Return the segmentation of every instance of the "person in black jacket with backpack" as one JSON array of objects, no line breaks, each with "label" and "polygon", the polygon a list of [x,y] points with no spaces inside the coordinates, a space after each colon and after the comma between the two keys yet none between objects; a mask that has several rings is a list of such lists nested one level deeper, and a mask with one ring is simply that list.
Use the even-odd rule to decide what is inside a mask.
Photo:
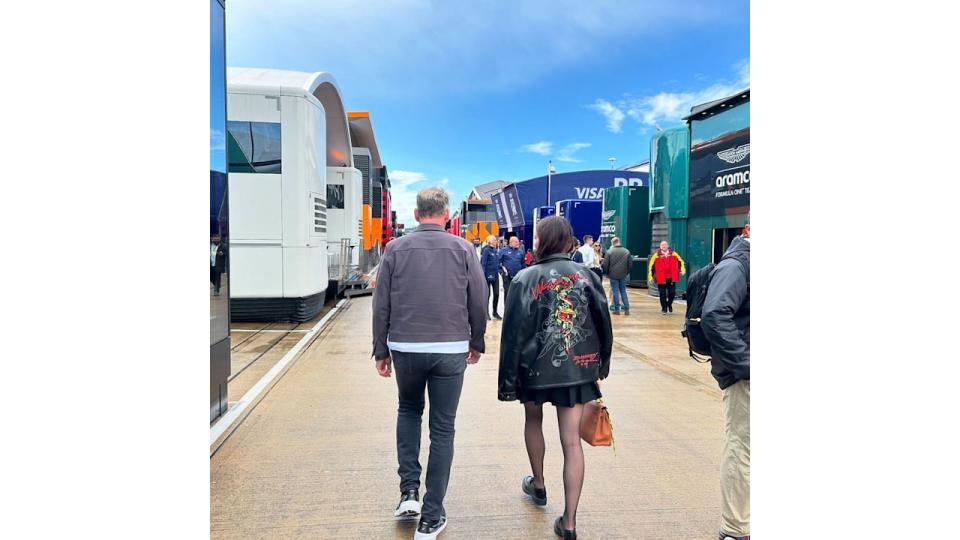
[{"label": "person in black jacket with backpack", "polygon": [[721,464],[721,519],[720,540],[749,539],[750,495],[750,291],[750,227],[747,223],[742,235],[735,239],[713,271],[702,309],[701,327],[710,347],[712,362],[711,372],[722,390],[725,427],[724,445]]},{"label": "person in black jacket with backpack", "polygon": [[542,429],[543,405],[547,401],[556,406],[564,461],[565,513],[554,522],[554,532],[565,539],[576,539],[576,514],[584,477],[584,458],[581,444],[580,427],[584,404],[601,397],[597,380],[606,378],[609,372],[612,347],[612,328],[603,288],[597,275],[582,265],[572,261],[570,253],[574,244],[572,227],[563,217],[551,216],[538,222],[536,230],[538,261],[515,277],[507,298],[501,338],[498,398],[502,401],[518,400],[524,404],[526,419],[524,437],[533,475],[523,478],[521,489],[539,506],[547,505],[543,468],[545,445]]}]

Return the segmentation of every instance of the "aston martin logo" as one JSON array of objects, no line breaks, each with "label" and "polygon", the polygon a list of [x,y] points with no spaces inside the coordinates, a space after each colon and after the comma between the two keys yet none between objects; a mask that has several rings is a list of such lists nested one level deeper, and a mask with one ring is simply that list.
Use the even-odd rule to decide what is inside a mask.
[{"label": "aston martin logo", "polygon": [[615,209],[613,210],[602,211],[602,219],[605,221],[610,219],[615,215],[616,211]]},{"label": "aston martin logo", "polygon": [[738,163],[750,154],[750,142],[734,148],[730,148],[717,153],[717,156],[722,160],[728,163],[733,164]]}]

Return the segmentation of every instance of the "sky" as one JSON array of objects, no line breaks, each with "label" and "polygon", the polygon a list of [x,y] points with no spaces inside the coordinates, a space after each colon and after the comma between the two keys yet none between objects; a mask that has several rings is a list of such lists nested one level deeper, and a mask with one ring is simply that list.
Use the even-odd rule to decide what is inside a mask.
[{"label": "sky", "polygon": [[443,185],[451,194],[452,207],[476,185],[494,180],[518,181],[546,174],[549,159],[558,172],[610,168],[610,156],[617,168],[648,159],[650,138],[660,128],[676,127],[694,105],[733,94],[749,86],[749,3],[745,1],[594,1],[544,0],[478,2],[409,0],[379,1],[273,0],[228,0],[226,12],[227,66],[330,72],[338,82],[346,110],[369,110],[383,163],[388,167],[399,221],[411,224],[416,191],[431,185]]}]

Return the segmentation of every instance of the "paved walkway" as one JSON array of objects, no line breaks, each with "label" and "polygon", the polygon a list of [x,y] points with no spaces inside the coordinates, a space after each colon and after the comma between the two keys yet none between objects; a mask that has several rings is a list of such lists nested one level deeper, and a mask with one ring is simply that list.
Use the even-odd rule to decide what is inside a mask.
[{"label": "paved walkway", "polygon": [[[331,323],[330,331],[313,343],[211,459],[211,539],[356,538],[361,539],[411,539],[416,523],[397,521],[391,516],[399,494],[394,436],[397,403],[395,380],[377,377],[370,356],[370,296],[353,299]],[[577,521],[580,538],[715,539],[719,515],[720,393],[709,374],[709,366],[692,362],[678,333],[683,305],[671,316],[660,316],[658,301],[639,289],[631,289],[631,316],[614,316],[615,345],[610,378],[601,385],[614,422],[617,449],[586,447],[586,478]],[[562,462],[555,417],[548,408],[544,423],[547,446],[546,472],[549,503],[545,510],[530,505],[520,493],[519,483],[529,469],[522,436],[523,414],[519,404],[498,402],[496,395],[500,322],[488,324],[487,351],[479,364],[468,368],[457,421],[456,452],[446,506],[450,522],[440,539],[493,538],[553,538],[552,521],[562,510]],[[425,467],[429,439],[425,422],[421,460]]]}]

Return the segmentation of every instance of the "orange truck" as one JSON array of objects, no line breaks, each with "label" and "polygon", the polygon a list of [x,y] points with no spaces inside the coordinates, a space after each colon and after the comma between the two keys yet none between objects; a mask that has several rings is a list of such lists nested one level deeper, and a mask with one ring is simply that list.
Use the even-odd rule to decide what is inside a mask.
[{"label": "orange truck", "polygon": [[494,205],[491,199],[486,199],[468,199],[462,202],[459,214],[461,219],[460,230],[462,237],[471,242],[476,238],[483,244],[490,235],[499,236],[499,226],[496,217]]}]

